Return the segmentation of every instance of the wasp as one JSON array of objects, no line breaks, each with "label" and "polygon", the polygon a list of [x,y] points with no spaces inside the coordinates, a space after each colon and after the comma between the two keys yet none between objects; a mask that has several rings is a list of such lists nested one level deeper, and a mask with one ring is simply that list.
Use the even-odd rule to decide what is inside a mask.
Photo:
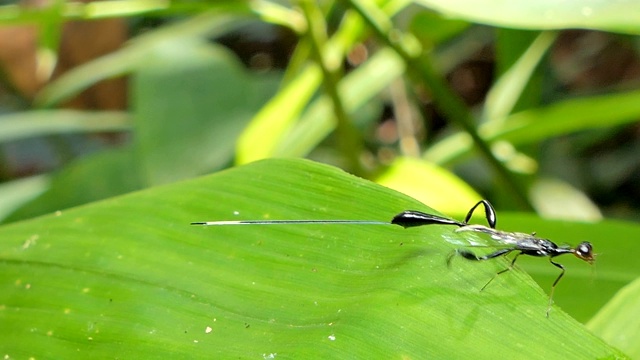
[{"label": "wasp", "polygon": [[[473,232],[486,234],[497,243],[496,248],[501,248],[486,255],[480,256],[467,249],[457,249],[447,257],[447,264],[450,265],[453,258],[457,255],[471,261],[484,261],[507,255],[513,252],[516,253],[509,266],[495,274],[480,290],[484,290],[497,276],[513,269],[516,261],[520,255],[525,255],[537,257],[548,257],[551,264],[560,269],[560,273],[553,283],[550,294],[546,316],[550,313],[554,291],[558,283],[565,274],[565,266],[553,260],[558,256],[566,254],[572,254],[578,258],[591,264],[595,261],[595,255],[590,242],[582,242],[575,247],[564,245],[560,246],[548,239],[537,237],[535,233],[531,234],[516,232],[509,232],[496,229],[497,218],[495,210],[487,200],[481,200],[472,207],[462,221],[413,210],[404,211],[397,215],[389,222],[370,220],[253,220],[193,222],[192,225],[214,226],[219,225],[267,225],[290,224],[330,224],[397,225],[407,228],[428,225],[451,225],[458,226],[455,232]],[[468,224],[475,211],[481,204],[484,209],[488,227],[483,225]]]},{"label": "wasp", "polygon": [[[578,258],[591,264],[596,260],[591,243],[587,242],[582,242],[575,247],[564,245],[560,246],[548,239],[537,237],[535,233],[531,234],[516,232],[501,231],[496,229],[497,219],[495,209],[487,200],[481,200],[470,209],[463,222],[456,220],[412,210],[405,211],[395,216],[391,222],[406,228],[431,224],[454,225],[459,227],[455,232],[475,232],[487,234],[502,248],[489,254],[480,256],[466,249],[457,249],[446,259],[449,266],[454,256],[458,255],[468,260],[477,261],[482,261],[504,256],[516,251],[515,256],[508,267],[495,274],[481,289],[483,290],[499,275],[511,270],[520,255],[525,255],[537,257],[548,257],[551,264],[560,269],[560,273],[553,283],[550,294],[546,315],[549,318],[554,291],[558,283],[565,273],[564,265],[554,261],[555,257],[566,254],[572,254]],[[474,212],[481,204],[484,208],[486,220],[489,226],[468,224]]]}]

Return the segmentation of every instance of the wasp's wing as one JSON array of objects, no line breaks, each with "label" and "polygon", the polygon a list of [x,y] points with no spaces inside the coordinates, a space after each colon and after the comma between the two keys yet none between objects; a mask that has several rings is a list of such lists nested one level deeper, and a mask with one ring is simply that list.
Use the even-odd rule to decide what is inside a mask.
[{"label": "wasp's wing", "polygon": [[[538,238],[531,234],[516,232],[510,232],[497,230],[480,225],[467,225],[455,230],[458,232],[476,232],[488,234],[492,240],[497,244],[488,246],[497,248],[504,247],[511,247],[516,246],[520,249],[525,250],[538,250],[540,246],[540,242],[546,240]],[[477,245],[471,245],[475,247]]]}]

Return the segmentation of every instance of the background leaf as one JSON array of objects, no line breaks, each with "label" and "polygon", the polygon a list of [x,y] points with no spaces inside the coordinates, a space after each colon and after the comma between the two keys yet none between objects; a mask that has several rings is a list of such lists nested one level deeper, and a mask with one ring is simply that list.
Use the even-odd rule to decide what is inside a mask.
[{"label": "background leaf", "polygon": [[[485,123],[479,127],[479,132],[487,142],[492,142],[499,140],[505,140],[517,145],[535,144],[548,138],[586,130],[601,129],[628,124],[635,123],[640,113],[640,91],[634,90],[612,94],[597,95],[559,101],[553,104],[525,110],[509,115],[506,119]],[[458,160],[472,151],[472,143],[470,137],[462,132],[448,137],[430,147],[425,153],[425,158],[440,164],[450,163]]]},{"label": "background leaf", "polygon": [[547,297],[524,272],[514,271],[502,277],[480,294],[477,289],[507,262],[501,260],[479,264],[457,259],[449,270],[444,260],[457,244],[470,239],[444,226],[403,229],[393,225],[366,226],[342,225],[190,227],[191,221],[241,219],[365,219],[386,221],[405,208],[434,212],[410,198],[326,166],[299,160],[270,160],[256,163],[203,178],[151,189],[0,228],[0,345],[10,358],[134,357],[157,358],[176,357],[257,358],[400,358],[488,358],[521,356],[523,347],[531,358],[624,357],[616,350],[609,347],[556,307],[548,320],[544,315]]},{"label": "background leaf", "polygon": [[80,66],[68,72],[48,85],[40,91],[35,101],[40,107],[49,107],[68,99],[96,83],[102,80],[126,74],[136,69],[144,68],[147,64],[153,51],[163,44],[167,43],[171,44],[180,41],[192,42],[196,39],[219,36],[232,29],[236,29],[249,23],[246,18],[213,11],[203,13],[152,32],[140,35],[130,41],[128,45],[119,50],[96,59]]},{"label": "background leaf", "polygon": [[[225,48],[200,41],[187,41],[180,39],[159,45],[147,54],[151,59],[136,74],[133,89],[137,131],[137,151],[144,179],[150,184],[166,183],[203,174],[208,170],[221,168],[231,162],[237,138],[254,114],[276,90],[276,77],[247,73],[240,62]],[[180,87],[181,91],[176,91],[176,86]]]},{"label": "background leaf", "polygon": [[480,197],[473,189],[452,173],[443,168],[422,160],[405,157],[406,158],[398,158],[375,179],[377,183],[408,195],[445,213],[455,212],[468,207],[478,201]]},{"label": "background leaf", "polygon": [[639,24],[640,16],[635,2],[614,0],[604,1],[588,0],[559,2],[551,0],[543,0],[534,2],[522,0],[504,2],[499,0],[456,0],[443,2],[435,0],[417,0],[416,3],[456,18],[464,19],[469,21],[502,27],[526,29],[560,29],[583,28],[638,34],[640,30]]},{"label": "background leaf", "polygon": [[129,115],[123,112],[107,112],[109,111],[91,113],[68,110],[53,110],[49,111],[32,111],[0,116],[0,142],[4,142],[15,141],[24,138],[55,134],[62,134],[78,132],[118,131],[129,130],[131,127],[131,120]]},{"label": "background leaf", "polygon": [[39,175],[0,184],[0,196],[3,200],[0,206],[0,219],[3,219],[14,211],[43,193],[49,187],[50,177],[46,175]]},{"label": "background leaf", "polygon": [[588,327],[596,334],[605,339],[611,344],[625,350],[628,354],[634,358],[640,357],[640,343],[637,341],[640,336],[640,309],[638,305],[640,304],[640,278],[623,288],[605,307],[603,307],[597,316],[588,323]]},{"label": "background leaf", "polygon": [[125,148],[97,153],[78,160],[51,177],[44,188],[37,191],[38,196],[29,201],[2,220],[8,222],[29,218],[61,210],[102,199],[141,189],[143,188],[143,181],[137,169],[137,160],[130,148]]}]

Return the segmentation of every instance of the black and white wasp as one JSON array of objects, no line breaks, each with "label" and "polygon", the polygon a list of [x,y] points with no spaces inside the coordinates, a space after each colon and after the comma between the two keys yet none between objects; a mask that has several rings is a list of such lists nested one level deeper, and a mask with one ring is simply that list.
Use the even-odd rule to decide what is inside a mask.
[{"label": "black and white wasp", "polygon": [[[484,261],[517,252],[508,267],[494,275],[481,289],[483,290],[499,275],[512,269],[520,255],[525,255],[537,257],[548,257],[551,264],[560,269],[560,273],[552,285],[546,315],[549,316],[554,292],[556,286],[565,273],[564,266],[554,261],[555,257],[566,254],[572,254],[578,258],[591,264],[596,260],[590,242],[583,242],[574,247],[564,245],[560,246],[550,240],[538,237],[534,234],[496,230],[497,219],[495,209],[487,200],[481,200],[472,207],[465,217],[464,221],[459,221],[449,218],[413,210],[407,210],[397,215],[389,222],[362,220],[255,220],[194,222],[190,225],[216,226],[223,225],[266,225],[289,224],[333,224],[398,225],[407,228],[428,225],[453,225],[458,226],[457,232],[473,232],[487,234],[497,245],[498,250],[488,254],[479,256],[467,249],[457,249],[446,259],[449,265],[454,256],[458,255],[468,260]],[[483,205],[488,226],[471,224],[468,223],[474,212],[481,205]]]},{"label": "black and white wasp", "polygon": [[[560,269],[560,273],[553,283],[550,294],[546,315],[549,316],[554,292],[556,286],[565,273],[565,269],[563,265],[554,261],[555,257],[566,254],[572,254],[578,258],[592,264],[596,259],[590,242],[582,242],[575,247],[571,247],[566,245],[560,246],[550,240],[538,237],[534,234],[502,231],[495,229],[497,218],[493,206],[486,200],[481,200],[471,208],[462,222],[413,210],[405,211],[395,216],[391,223],[406,227],[410,227],[435,224],[455,225],[459,227],[455,232],[477,232],[487,234],[500,245],[500,249],[486,255],[479,256],[466,249],[458,249],[447,258],[448,265],[454,256],[458,255],[468,260],[483,261],[507,255],[512,252],[517,252],[507,268],[497,273],[480,289],[483,290],[499,275],[512,269],[516,261],[520,255],[527,255],[537,257],[548,257],[551,264]],[[468,223],[477,207],[482,204],[484,206],[486,219],[489,226],[475,225]]]}]

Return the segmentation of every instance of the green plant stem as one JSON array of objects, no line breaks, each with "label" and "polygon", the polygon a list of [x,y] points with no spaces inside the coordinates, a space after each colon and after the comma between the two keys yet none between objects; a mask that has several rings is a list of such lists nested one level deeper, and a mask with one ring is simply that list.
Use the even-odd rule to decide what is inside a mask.
[{"label": "green plant stem", "polygon": [[[392,29],[391,24],[386,17],[378,13],[378,9],[362,0],[346,0],[347,4],[361,15],[375,33],[405,61],[408,68],[424,83],[429,87],[436,104],[445,115],[468,133],[471,137],[480,153],[493,168],[502,180],[506,189],[523,209],[531,210],[533,209],[526,196],[524,190],[513,174],[509,172],[506,168],[493,154],[489,146],[481,137],[476,130],[471,113],[463,102],[436,73],[428,59],[420,48],[407,41],[414,40],[407,35],[401,34]],[[394,38],[389,37],[393,30]]]},{"label": "green plant stem", "polygon": [[323,53],[323,49],[327,49],[327,38],[326,29],[323,16],[319,8],[312,2],[302,0],[299,2],[308,24],[307,36],[310,46],[311,54],[315,59],[321,69],[323,76],[323,86],[332,103],[333,108],[337,123],[336,128],[339,148],[344,157],[348,160],[351,171],[356,174],[362,175],[363,171],[359,157],[363,148],[362,140],[354,127],[346,110],[338,89],[342,75],[341,66],[341,59],[332,59],[327,56],[328,54]]}]

